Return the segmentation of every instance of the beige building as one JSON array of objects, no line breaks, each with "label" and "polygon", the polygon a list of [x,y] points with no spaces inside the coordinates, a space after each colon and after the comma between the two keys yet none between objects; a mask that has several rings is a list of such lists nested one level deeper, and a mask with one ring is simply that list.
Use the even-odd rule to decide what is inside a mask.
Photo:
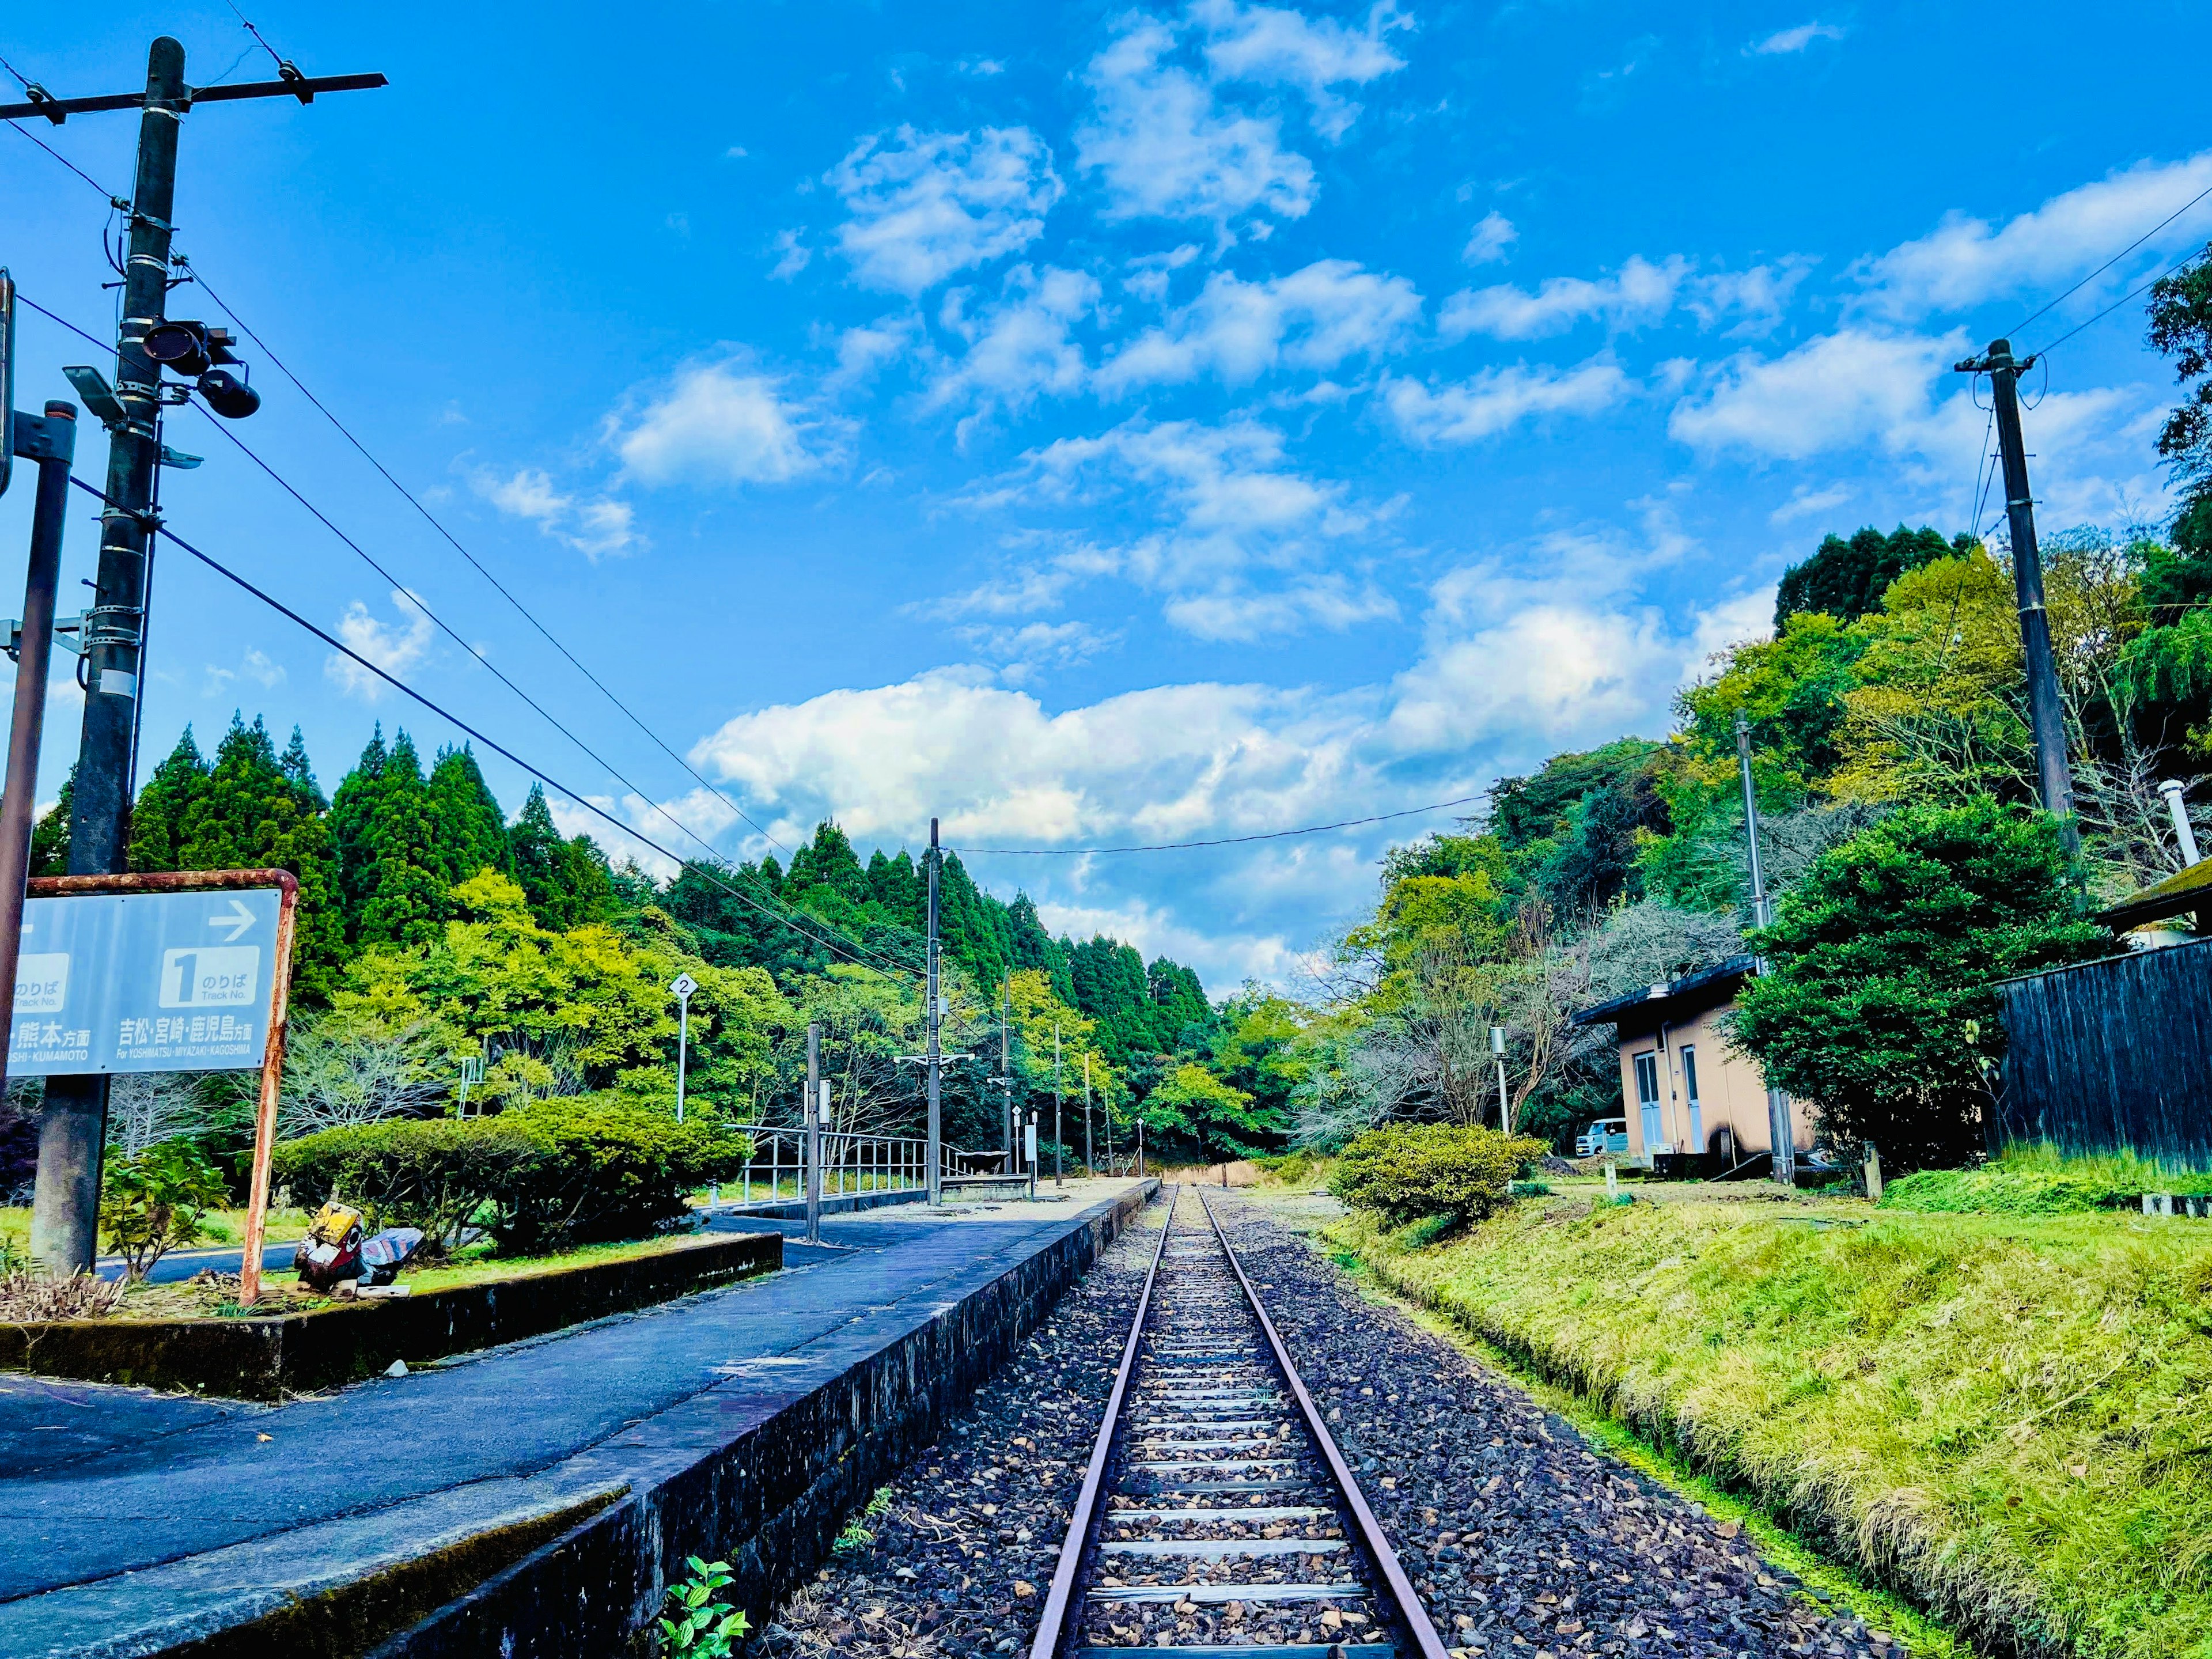
[{"label": "beige building", "polygon": [[[1754,969],[1752,957],[1740,954],[1712,967],[1585,1009],[1574,1017],[1577,1025],[1613,1024],[1616,1027],[1630,1158],[1648,1166],[1657,1155],[1705,1155],[1706,1173],[1722,1175],[1754,1159],[1763,1162],[1773,1149],[1765,1082],[1755,1061],[1730,1048],[1723,1025],[1738,988]],[[1802,1155],[1814,1144],[1807,1108],[1793,1100],[1789,1107],[1795,1147]]]}]

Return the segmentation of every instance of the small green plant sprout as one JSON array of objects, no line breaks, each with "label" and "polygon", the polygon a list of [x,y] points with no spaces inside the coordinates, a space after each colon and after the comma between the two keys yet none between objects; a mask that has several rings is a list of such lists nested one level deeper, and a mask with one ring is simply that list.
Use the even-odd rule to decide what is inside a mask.
[{"label": "small green plant sprout", "polygon": [[718,1592],[734,1581],[726,1562],[705,1562],[695,1556],[686,1559],[693,1577],[669,1588],[665,1600],[676,1617],[662,1616],[659,1620],[664,1659],[727,1659],[734,1643],[750,1633],[746,1614],[716,1599]]},{"label": "small green plant sprout", "polygon": [[875,1534],[863,1524],[864,1519],[878,1517],[889,1513],[893,1507],[890,1486],[876,1490],[860,1513],[850,1519],[832,1544],[833,1552],[841,1554],[848,1553],[874,1541]]}]

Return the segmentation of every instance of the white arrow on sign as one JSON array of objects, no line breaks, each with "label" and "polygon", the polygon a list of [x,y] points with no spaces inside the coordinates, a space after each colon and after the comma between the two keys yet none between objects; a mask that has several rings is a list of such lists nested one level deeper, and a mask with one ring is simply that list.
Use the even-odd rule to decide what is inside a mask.
[{"label": "white arrow on sign", "polygon": [[207,925],[212,927],[227,927],[230,930],[226,937],[226,942],[234,942],[246,931],[254,926],[257,919],[235,896],[230,900],[231,914],[217,915],[209,918]]}]

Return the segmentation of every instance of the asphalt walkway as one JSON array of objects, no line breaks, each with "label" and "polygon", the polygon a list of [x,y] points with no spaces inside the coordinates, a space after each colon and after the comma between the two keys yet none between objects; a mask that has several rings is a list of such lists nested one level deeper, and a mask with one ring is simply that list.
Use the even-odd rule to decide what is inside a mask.
[{"label": "asphalt walkway", "polygon": [[274,1407],[0,1375],[0,1639],[9,1656],[145,1652],[149,1634],[182,1640],[448,1540],[563,1506],[629,1477],[624,1448],[661,1456],[688,1401],[748,1414],[780,1409],[805,1376],[842,1370],[854,1357],[992,1280],[1132,1183],[1071,1182],[1064,1200],[921,1212],[912,1206],[824,1218],[815,1257],[773,1276]]}]

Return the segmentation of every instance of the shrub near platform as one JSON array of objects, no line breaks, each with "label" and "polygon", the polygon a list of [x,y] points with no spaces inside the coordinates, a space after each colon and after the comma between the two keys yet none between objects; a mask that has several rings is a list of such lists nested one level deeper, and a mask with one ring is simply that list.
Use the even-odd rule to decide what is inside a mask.
[{"label": "shrub near platform", "polygon": [[739,1175],[750,1158],[750,1139],[710,1115],[680,1122],[657,1111],[598,1096],[541,1101],[491,1116],[468,1119],[398,1120],[307,1135],[276,1149],[276,1173],[303,1195],[337,1197],[361,1208],[373,1225],[416,1225],[432,1240],[454,1239],[464,1224],[487,1224],[502,1249],[530,1251],[640,1234],[684,1213],[685,1192]]},{"label": "shrub near platform", "polygon": [[1364,1216],[1329,1229],[1334,1248],[1355,1252],[1384,1282],[1579,1394],[1781,1518],[1837,1557],[1959,1626],[1988,1652],[2139,1659],[2212,1655],[2212,1223],[2120,1215],[1986,1216],[1877,1212],[1861,1202],[1783,1204],[1684,1201],[1614,1208],[1574,1199],[1524,1202],[1443,1247],[1413,1248]]},{"label": "shrub near platform", "polygon": [[1436,1217],[1461,1221],[1486,1218],[1510,1202],[1512,1180],[1549,1150],[1547,1142],[1474,1127],[1432,1124],[1393,1126],[1367,1132],[1346,1145],[1340,1157],[1330,1189],[1352,1207],[1374,1212],[1395,1225]]}]

